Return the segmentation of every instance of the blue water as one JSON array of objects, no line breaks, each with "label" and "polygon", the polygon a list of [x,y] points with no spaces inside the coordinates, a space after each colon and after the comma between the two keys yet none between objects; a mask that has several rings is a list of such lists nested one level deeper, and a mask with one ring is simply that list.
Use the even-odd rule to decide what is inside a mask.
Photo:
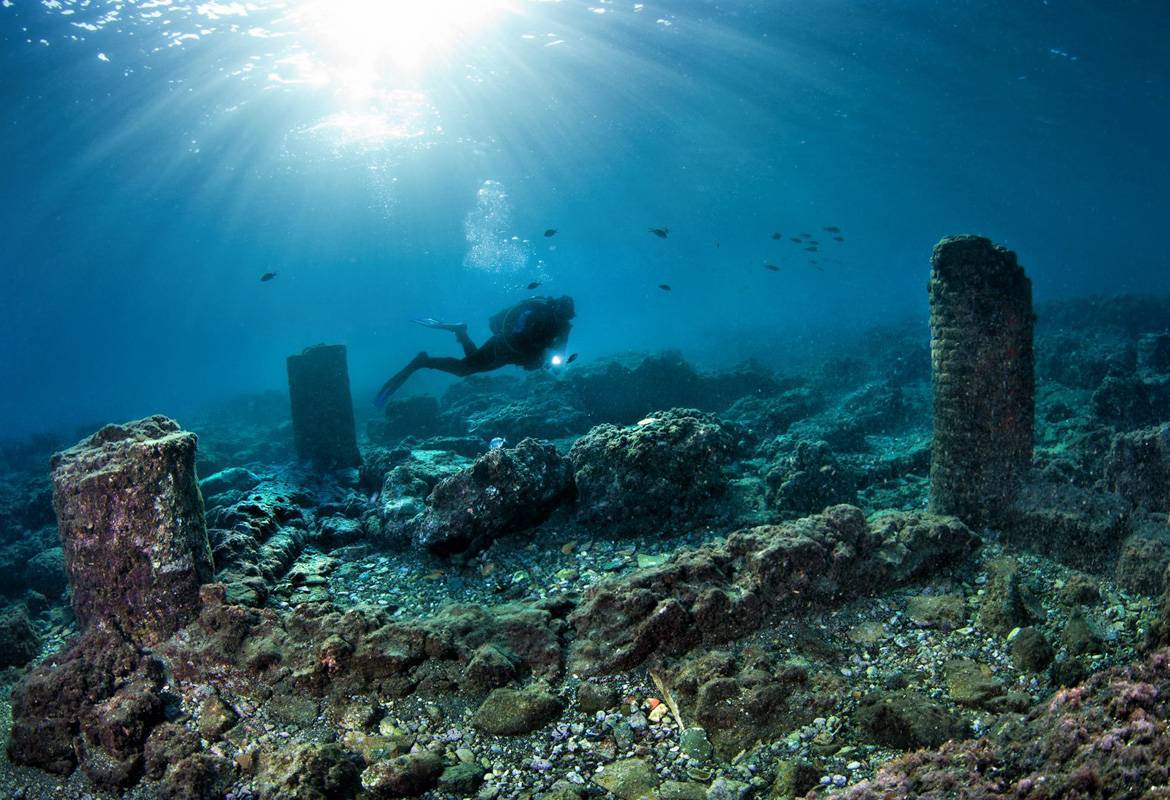
[{"label": "blue water", "polygon": [[[363,409],[378,384],[419,350],[455,355],[450,337],[410,324],[418,315],[468,321],[473,339],[487,336],[486,318],[541,280],[539,292],[573,295],[579,309],[570,348],[587,360],[609,352],[677,347],[702,364],[727,364],[755,354],[780,368],[799,349],[871,323],[923,314],[930,247],[944,234],[977,231],[1018,251],[1040,299],[1099,293],[1170,291],[1164,233],[1170,188],[1170,59],[1166,55],[1170,5],[1160,0],[774,0],[770,2],[377,2],[131,2],[2,0],[0,9],[0,187],[4,220],[0,267],[0,436],[163,412],[180,417],[236,394],[284,386],[284,356],[321,341],[347,343],[356,404]],[[788,237],[803,231],[819,239],[818,270]],[[439,379],[419,375],[402,394],[442,387]],[[840,226],[845,242],[832,241],[824,226]]]}]

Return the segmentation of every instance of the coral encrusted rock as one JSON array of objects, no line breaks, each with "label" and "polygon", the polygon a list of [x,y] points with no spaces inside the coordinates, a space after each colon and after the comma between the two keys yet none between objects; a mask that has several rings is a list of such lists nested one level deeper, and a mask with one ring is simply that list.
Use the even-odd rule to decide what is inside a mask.
[{"label": "coral encrusted rock", "polygon": [[578,495],[578,519],[585,524],[602,526],[607,533],[631,534],[660,529],[663,524],[687,522],[706,501],[724,493],[728,482],[722,470],[733,454],[735,439],[714,415],[691,409],[674,409],[652,413],[633,426],[598,425],[575,443],[570,452]]},{"label": "coral encrusted rock", "polygon": [[484,546],[505,533],[519,531],[542,522],[569,494],[572,484],[569,462],[551,445],[532,439],[526,439],[514,448],[499,448],[488,451],[469,467],[439,482],[426,500],[427,508],[414,526],[414,539],[433,552],[445,554]]},{"label": "coral encrusted rock", "polygon": [[82,628],[97,626],[115,630],[138,644],[154,645],[194,618],[197,611],[200,585],[212,579],[213,567],[195,469],[196,437],[166,417],[155,416],[122,425],[108,425],[77,445],[52,457],[54,499],[67,573],[73,592],[73,606]]},{"label": "coral encrusted rock", "polygon": [[978,537],[958,519],[925,514],[893,512],[867,522],[859,508],[840,504],[813,516],[778,525],[765,525],[736,532],[723,541],[680,551],[662,566],[646,569],[594,586],[569,619],[578,634],[570,655],[569,668],[579,674],[600,674],[632,668],[656,657],[681,653],[695,646],[732,640],[760,626],[770,614],[812,603],[838,601],[902,583],[960,561],[978,547]]}]

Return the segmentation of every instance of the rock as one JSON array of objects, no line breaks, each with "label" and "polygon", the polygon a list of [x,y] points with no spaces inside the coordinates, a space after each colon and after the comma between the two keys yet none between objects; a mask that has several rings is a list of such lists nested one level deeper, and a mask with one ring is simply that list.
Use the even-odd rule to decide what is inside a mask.
[{"label": "rock", "polygon": [[17,604],[0,611],[0,668],[11,667],[23,667],[31,661],[39,654],[41,645],[40,637],[30,620],[24,606]]},{"label": "rock", "polygon": [[1082,573],[1072,574],[1058,593],[1058,601],[1063,607],[1068,608],[1096,603],[1100,600],[1100,592],[1097,582],[1089,575]]},{"label": "rock", "polygon": [[775,775],[768,794],[769,800],[793,800],[804,795],[817,784],[821,773],[811,763],[799,758],[777,760],[775,768]]},{"label": "rock", "polygon": [[350,391],[345,345],[322,345],[305,349],[301,354],[289,356],[287,362],[289,392],[294,438],[298,458],[324,469],[356,467],[362,463],[357,446],[352,402]]},{"label": "rock", "polygon": [[736,442],[713,415],[688,408],[650,413],[644,420],[627,428],[606,424],[595,427],[575,443],[569,453],[578,494],[577,518],[584,524],[603,526],[608,534],[631,534],[661,530],[661,526],[691,521],[707,501],[724,493],[728,484],[722,468],[729,462]]},{"label": "rock", "polygon": [[164,722],[154,728],[144,744],[144,773],[147,778],[154,780],[161,779],[169,766],[187,757],[200,751],[201,747],[198,736],[181,725],[173,722]]},{"label": "rock", "polygon": [[873,742],[882,746],[912,751],[924,747],[937,747],[947,740],[964,738],[969,735],[969,727],[964,721],[930,698],[910,690],[872,693],[861,700],[856,717],[857,722]]},{"label": "rock", "polygon": [[951,631],[965,625],[967,612],[965,600],[959,595],[946,594],[948,595],[917,595],[910,598],[906,608],[906,616],[915,624],[924,627],[937,628],[943,631]]},{"label": "rock", "polygon": [[986,564],[990,579],[977,616],[977,622],[980,627],[1001,636],[1007,636],[1014,628],[1026,626],[1034,621],[1042,621],[1045,615],[1036,594],[1021,576],[1019,564],[1015,559],[1004,557]]},{"label": "rock", "polygon": [[706,795],[707,800],[743,800],[747,795],[750,788],[748,784],[730,779],[719,775],[708,788]]},{"label": "rock", "polygon": [[1073,485],[1034,481],[1022,487],[1013,506],[1005,513],[1002,527],[1005,540],[1013,544],[1030,548],[1080,569],[1093,570],[1114,559],[1118,547],[1127,532],[1126,522],[1129,506],[1116,494],[1088,490]]},{"label": "rock", "polygon": [[296,743],[284,745],[280,750],[262,753],[253,784],[261,800],[329,800],[354,796],[359,785],[359,766],[356,758],[336,743]]},{"label": "rock", "polygon": [[241,492],[247,492],[252,490],[260,483],[261,479],[249,470],[241,467],[232,467],[215,473],[199,481],[200,490],[205,497],[210,497],[230,491]]},{"label": "rock", "polygon": [[[143,656],[127,642],[98,628],[82,636],[67,650],[29,672],[12,690],[13,723],[7,753],[14,763],[33,766],[58,774],[69,774],[79,763],[93,763],[94,779],[114,786],[136,768],[135,741],[150,732],[143,720],[125,712],[137,709],[153,713],[152,703],[143,698],[147,687],[161,685],[158,663]],[[103,758],[110,764],[106,772],[96,760]],[[129,726],[122,732],[117,726],[122,720]],[[110,715],[107,723],[102,714]]]},{"label": "rock", "polygon": [[807,387],[794,387],[779,394],[761,397],[751,396],[742,397],[720,415],[721,418],[751,432],[754,437],[771,438],[786,433],[792,424],[802,419],[809,417],[822,409],[825,402],[820,393]]},{"label": "rock", "polygon": [[226,732],[238,722],[238,716],[232,708],[217,695],[210,695],[203,703],[200,708],[199,719],[199,730],[202,737],[210,741],[216,741]]},{"label": "rock", "polygon": [[1082,611],[1076,609],[1070,615],[1065,627],[1062,632],[1062,642],[1072,656],[1102,652],[1103,637],[1087,619]]},{"label": "rock", "polygon": [[361,785],[372,800],[416,796],[436,787],[443,772],[443,764],[440,755],[426,750],[419,750],[418,752],[374,762],[361,773]]},{"label": "rock", "polygon": [[765,479],[769,487],[768,502],[774,508],[799,515],[819,512],[830,506],[842,503],[857,504],[856,477],[844,469],[837,461],[826,442],[799,442],[791,455],[783,457],[766,473]]},{"label": "rock", "polygon": [[414,525],[415,540],[433,552],[446,554],[484,546],[503,534],[522,530],[540,523],[570,495],[572,480],[568,461],[558,454],[554,446],[527,438],[514,448],[500,448],[487,451],[470,467],[438,483],[427,499],[427,510]]},{"label": "rock", "polygon": [[700,783],[692,781],[681,781],[667,780],[662,783],[655,794],[659,800],[705,800],[707,793],[707,787]]},{"label": "rock", "polygon": [[1114,572],[1114,579],[1125,591],[1156,596],[1165,589],[1165,572],[1170,563],[1170,526],[1160,515],[1131,520],[1133,532],[1123,541]]},{"label": "rock", "polygon": [[1151,373],[1161,375],[1170,374],[1170,333],[1158,333],[1156,334],[1147,334],[1140,337],[1138,344],[1138,358],[1139,366]]},{"label": "rock", "polygon": [[727,540],[677,552],[668,562],[596,585],[568,618],[578,631],[570,655],[570,669],[578,674],[596,674],[633,668],[652,656],[682,653],[701,642],[713,643],[732,640],[756,628],[768,613],[828,600],[839,601],[879,587],[886,590],[928,572],[936,573],[967,556],[978,544],[978,538],[955,519],[899,512],[881,515],[868,524],[858,508],[836,505],[822,514],[779,525],[761,526],[732,533]]},{"label": "rock", "polygon": [[659,783],[657,775],[650,763],[640,758],[631,758],[607,764],[593,776],[593,781],[602,788],[610,792],[620,800],[640,800],[652,796]]},{"label": "rock", "polygon": [[460,763],[445,768],[439,778],[438,787],[440,791],[465,797],[469,796],[476,792],[483,781],[485,770],[475,763]]},{"label": "rock", "polygon": [[154,725],[162,721],[162,702],[159,693],[161,677],[157,670],[152,674],[146,674],[120,687],[108,698],[84,710],[79,722],[80,735],[75,744],[82,770],[90,780],[102,787],[126,787],[135,782],[142,767],[144,744]]},{"label": "rock", "polygon": [[24,570],[24,577],[26,585],[31,589],[41,593],[47,598],[55,599],[60,597],[67,587],[67,580],[64,561],[64,550],[60,547],[52,547],[37,554],[26,563]]},{"label": "rock", "polygon": [[690,727],[683,731],[679,738],[680,750],[692,759],[698,761],[706,761],[710,759],[713,753],[713,749],[706,732],[700,727]]},{"label": "rock", "polygon": [[515,735],[533,732],[558,717],[562,709],[560,701],[554,696],[540,689],[530,688],[522,691],[513,689],[499,688],[490,693],[475,713],[473,722],[477,728],[493,735]]},{"label": "rock", "polygon": [[53,456],[54,503],[63,545],[66,569],[73,589],[73,607],[82,629],[96,625],[117,630],[145,645],[156,644],[196,616],[200,584],[212,579],[212,562],[194,466],[196,438],[165,417],[156,416],[123,425],[109,425],[76,446]]},{"label": "rock", "polygon": [[[1170,692],[1170,657],[1161,649],[1131,665],[1100,670],[1074,689],[1058,691],[1026,715],[1013,719],[997,733],[975,739],[943,745],[940,749],[909,754],[884,764],[872,779],[849,789],[842,796],[852,800],[876,800],[907,797],[1032,798],[1157,798],[1167,779],[1167,765],[1170,761],[1170,741],[1160,734],[1166,718],[1164,699]],[[978,765],[994,765],[993,770]]]},{"label": "rock", "polygon": [[466,667],[464,684],[471,690],[481,692],[504,686],[516,678],[516,657],[506,653],[496,645],[486,644],[477,649]]},{"label": "rock", "polygon": [[1170,510],[1170,422],[1157,427],[1143,429],[1114,436],[1104,465],[1104,479],[1106,487],[1140,509],[1163,512]]},{"label": "rock", "polygon": [[944,674],[949,697],[961,705],[980,707],[985,706],[993,699],[1004,694],[1003,685],[995,679],[990,668],[983,664],[972,660],[959,658],[947,661],[944,665]]},{"label": "rock", "polygon": [[1021,629],[1011,643],[1010,648],[1010,656],[1015,667],[1021,671],[1042,672],[1050,665],[1054,657],[1053,649],[1042,632],[1037,628],[1029,626]]},{"label": "rock", "polygon": [[578,435],[588,430],[592,423],[588,414],[559,397],[525,397],[519,399],[488,404],[480,408],[469,410],[463,407],[458,407],[448,410],[444,417],[453,425],[465,425],[468,432],[480,435],[485,441],[500,436],[511,442],[518,442],[526,438],[549,439],[560,439]]},{"label": "rock", "polygon": [[618,700],[617,691],[612,687],[587,681],[578,686],[576,695],[578,708],[583,714],[592,715],[599,711],[606,711],[615,707]]},{"label": "rock", "polygon": [[221,800],[235,783],[238,771],[236,765],[230,760],[222,756],[210,753],[198,753],[185,757],[169,766],[157,788],[155,796],[161,800]]},{"label": "rock", "polygon": [[1146,381],[1132,374],[1107,375],[1092,395],[1091,404],[1094,415],[1103,422],[1121,429],[1132,429],[1165,421],[1165,410],[1170,402],[1170,383],[1163,376]]}]

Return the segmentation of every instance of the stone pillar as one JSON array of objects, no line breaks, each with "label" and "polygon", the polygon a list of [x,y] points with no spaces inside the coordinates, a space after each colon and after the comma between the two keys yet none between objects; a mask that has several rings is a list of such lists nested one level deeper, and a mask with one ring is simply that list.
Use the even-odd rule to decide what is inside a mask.
[{"label": "stone pillar", "polygon": [[936,513],[955,515],[972,525],[989,524],[1011,503],[1020,480],[1031,464],[1033,441],[1034,391],[1033,314],[1030,282],[1013,253],[983,237],[966,235],[945,238],[934,247],[929,287],[934,424],[929,508]]},{"label": "stone pillar", "polygon": [[213,564],[205,526],[203,504],[195,473],[196,436],[164,416],[154,416],[121,425],[107,425],[91,437],[52,457],[53,498],[75,612],[83,630],[99,627],[116,632],[136,644],[149,647],[165,639],[197,614],[200,585],[213,579]]},{"label": "stone pillar", "polygon": [[287,357],[287,365],[294,437],[298,458],[326,469],[359,466],[361,461],[356,441],[354,416],[349,385],[345,345],[322,345],[306,348],[301,354]]}]

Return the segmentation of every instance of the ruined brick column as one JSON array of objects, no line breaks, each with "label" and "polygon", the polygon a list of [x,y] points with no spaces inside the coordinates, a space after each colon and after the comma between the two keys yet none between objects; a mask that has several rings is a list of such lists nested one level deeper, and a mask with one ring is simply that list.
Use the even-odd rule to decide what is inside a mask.
[{"label": "ruined brick column", "polygon": [[195,474],[196,436],[164,416],[154,416],[121,425],[109,425],[69,449],[52,456],[53,498],[76,615],[83,630],[102,628],[117,633],[134,643],[148,647],[160,642],[195,616],[199,603],[199,586],[212,579],[213,565],[205,525],[203,504]]},{"label": "ruined brick column", "polygon": [[300,354],[287,357],[287,367],[294,437],[298,458],[326,469],[359,466],[361,461],[356,441],[354,416],[349,384],[345,346],[320,344],[306,349]]},{"label": "ruined brick column", "polygon": [[929,285],[934,425],[930,479],[930,510],[956,516],[973,525],[991,524],[1013,499],[1019,481],[1031,463],[1033,440],[1034,388],[1033,315],[1030,283],[1014,253],[982,237],[966,235],[945,238],[934,247]]}]

